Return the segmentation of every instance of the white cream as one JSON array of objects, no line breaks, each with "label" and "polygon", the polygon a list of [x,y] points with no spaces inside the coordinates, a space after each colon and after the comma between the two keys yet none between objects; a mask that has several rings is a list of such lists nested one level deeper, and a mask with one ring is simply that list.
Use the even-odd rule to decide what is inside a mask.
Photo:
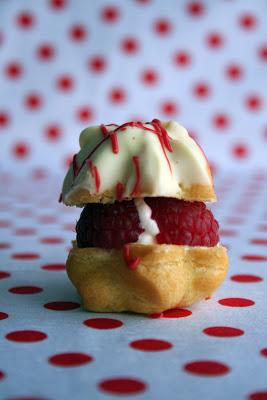
[{"label": "white cream", "polygon": [[156,238],[155,236],[159,233],[159,229],[157,224],[156,221],[151,218],[152,212],[151,208],[150,208],[142,198],[136,198],[135,200],[134,198],[135,205],[138,212],[141,227],[145,231],[140,235],[137,243],[144,244],[150,244],[157,243]]},{"label": "white cream", "polygon": [[[72,205],[76,193],[82,191],[89,196],[96,194],[100,197],[105,193],[109,193],[111,197],[116,195],[116,186],[119,181],[123,186],[123,198],[138,198],[138,194],[132,195],[136,182],[136,166],[133,162],[133,157],[138,158],[140,173],[140,192],[142,197],[148,196],[153,197],[158,196],[182,198],[182,189],[195,184],[212,186],[212,179],[208,165],[204,155],[200,148],[188,134],[184,127],[173,121],[161,121],[161,125],[166,129],[172,152],[163,146],[155,132],[155,127],[150,123],[146,123],[139,127],[128,125],[116,132],[117,152],[113,152],[110,138],[105,140],[100,126],[87,127],[80,135],[80,150],[75,159],[80,169],[78,174],[75,178],[72,165],[65,178],[63,186],[63,200],[65,204]],[[88,157],[98,171],[99,181],[99,187],[96,186],[95,176],[86,163]],[[105,125],[107,132],[113,131],[117,126],[114,125]],[[209,201],[213,198],[207,197],[202,201]]]}]

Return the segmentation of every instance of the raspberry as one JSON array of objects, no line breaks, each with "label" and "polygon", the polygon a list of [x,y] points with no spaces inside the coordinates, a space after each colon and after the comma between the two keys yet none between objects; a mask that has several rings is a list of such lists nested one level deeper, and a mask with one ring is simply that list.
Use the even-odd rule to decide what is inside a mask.
[{"label": "raspberry", "polygon": [[140,226],[138,213],[133,200],[130,201],[116,202],[112,204],[88,204],[83,210],[76,226],[77,238],[78,247],[89,247],[112,248],[121,249],[124,244],[137,242],[139,235],[144,231]]},{"label": "raspberry", "polygon": [[[145,200],[152,210],[152,218],[156,220],[160,231],[156,237],[158,244],[169,244],[199,246],[214,246],[219,242],[218,229],[218,222],[215,220],[211,211],[207,209],[205,204],[201,202],[189,202],[171,198],[162,198],[145,198]],[[140,225],[138,213],[133,200],[129,201],[116,202],[112,204],[88,204],[83,210],[76,226],[78,247],[89,247],[112,248],[121,249],[124,244],[137,242],[140,235],[143,231]]]},{"label": "raspberry", "polygon": [[219,227],[218,223],[214,218],[212,212],[206,208],[206,205],[202,202],[191,202],[170,198],[146,198],[145,200],[152,210],[152,218],[156,220],[160,233],[156,236],[158,244],[170,244],[196,246],[214,246],[218,243],[219,239],[218,231]]}]

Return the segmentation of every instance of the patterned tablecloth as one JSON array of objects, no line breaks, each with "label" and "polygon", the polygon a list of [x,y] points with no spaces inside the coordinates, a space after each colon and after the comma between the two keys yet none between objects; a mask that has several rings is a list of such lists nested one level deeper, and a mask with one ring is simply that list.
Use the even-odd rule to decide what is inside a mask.
[{"label": "patterned tablecloth", "polygon": [[[266,306],[267,258],[266,248],[267,244],[267,176],[258,171],[249,171],[242,175],[235,172],[220,173],[215,179],[220,202],[214,207],[214,212],[221,224],[221,241],[229,248],[230,268],[226,281],[214,296],[187,309],[170,310],[165,312],[162,318],[156,319],[141,315],[121,314],[98,314],[85,311],[80,305],[80,300],[66,275],[64,264],[71,241],[74,237],[74,224],[80,213],[80,209],[68,208],[56,202],[60,186],[58,177],[35,175],[28,180],[5,175],[1,179],[0,226],[1,235],[0,250],[1,257],[0,278],[0,399],[9,399],[97,399],[125,397],[135,395],[140,399],[212,399],[216,400],[237,399],[267,399],[267,342],[266,338],[267,320]],[[8,182],[9,193],[5,188]]]}]

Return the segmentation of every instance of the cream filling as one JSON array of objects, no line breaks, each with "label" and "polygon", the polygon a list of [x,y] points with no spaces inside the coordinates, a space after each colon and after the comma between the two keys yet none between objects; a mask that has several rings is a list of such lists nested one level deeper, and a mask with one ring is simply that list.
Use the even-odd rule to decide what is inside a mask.
[{"label": "cream filling", "polygon": [[145,230],[144,231],[139,237],[137,243],[142,244],[153,244],[157,243],[156,238],[155,236],[159,233],[159,229],[157,224],[156,221],[151,218],[152,212],[151,208],[146,204],[143,198],[137,198],[135,199],[134,200],[135,204],[139,217],[141,228]]}]

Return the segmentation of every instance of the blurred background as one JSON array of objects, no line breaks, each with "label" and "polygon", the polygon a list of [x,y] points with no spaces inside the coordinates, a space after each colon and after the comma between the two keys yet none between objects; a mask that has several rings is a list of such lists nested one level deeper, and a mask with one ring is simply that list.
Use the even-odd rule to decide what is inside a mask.
[{"label": "blurred background", "polygon": [[78,136],[81,130],[88,125],[104,123],[122,123],[129,120],[174,119],[183,124],[202,146],[215,169],[228,168],[266,167],[267,163],[267,21],[267,0],[136,0],[0,0],[0,171],[14,171],[19,174],[35,169],[40,172],[50,169],[63,175],[73,155],[78,149]]}]

